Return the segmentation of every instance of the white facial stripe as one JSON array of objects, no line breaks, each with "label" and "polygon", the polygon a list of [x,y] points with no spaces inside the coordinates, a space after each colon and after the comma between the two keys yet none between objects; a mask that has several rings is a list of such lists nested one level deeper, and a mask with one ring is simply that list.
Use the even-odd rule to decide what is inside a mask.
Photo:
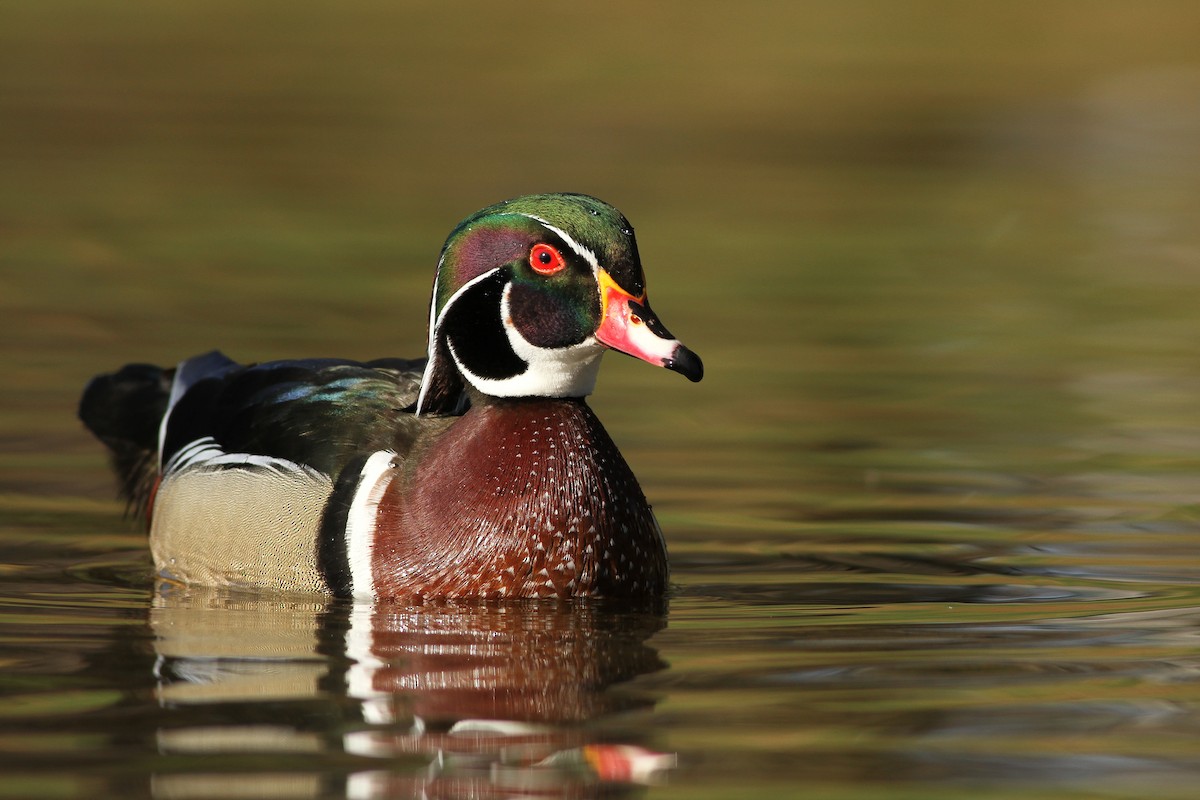
[{"label": "white facial stripe", "polygon": [[597,256],[593,252],[576,241],[566,232],[550,223],[544,219],[532,214],[522,214],[522,215],[534,220],[563,239],[570,247],[592,267],[594,272],[598,272],[600,268]]},{"label": "white facial stripe", "polygon": [[476,284],[486,279],[498,271],[498,267],[483,273],[469,281],[451,296],[435,320],[434,313],[441,267],[439,262],[439,278],[435,281],[434,292],[434,298],[431,302],[430,323],[428,349],[428,361],[423,376],[417,402],[418,416],[423,408],[430,381],[438,362],[438,351],[437,344],[440,332],[440,327],[449,309],[460,296]]},{"label": "white facial stripe", "polygon": [[439,260],[435,274],[435,280],[430,302],[429,319],[429,325],[428,329],[429,333],[428,353],[430,362],[433,360],[435,347],[435,338],[433,334],[436,322],[435,316],[436,310],[436,302],[439,291],[443,266],[445,259],[445,253],[443,253]]}]

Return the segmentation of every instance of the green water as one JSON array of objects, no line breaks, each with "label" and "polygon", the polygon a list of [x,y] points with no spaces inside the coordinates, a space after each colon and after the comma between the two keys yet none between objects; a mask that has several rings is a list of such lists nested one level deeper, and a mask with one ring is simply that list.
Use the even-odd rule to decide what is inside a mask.
[{"label": "green water", "polygon": [[[1193,797],[1200,772],[1200,313],[1200,12],[1187,3],[1025,2],[579,4],[193,3],[0,3],[0,797],[345,797],[954,798]],[[203,592],[155,592],[143,533],[123,517],[100,449],[74,421],[74,404],[88,376],[132,360],[168,363],[217,345],[239,359],[420,354],[435,253],[455,221],[502,197],[540,190],[588,191],[618,205],[636,224],[655,310],[707,364],[703,384],[610,355],[592,403],[641,479],[670,541],[675,591],[666,610],[587,605],[409,609]],[[652,774],[597,773],[596,759],[623,744],[663,755]]]}]

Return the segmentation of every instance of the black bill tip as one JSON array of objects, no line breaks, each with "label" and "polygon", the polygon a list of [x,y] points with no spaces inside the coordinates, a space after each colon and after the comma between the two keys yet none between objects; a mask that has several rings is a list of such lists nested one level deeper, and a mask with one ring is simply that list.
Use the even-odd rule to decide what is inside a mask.
[{"label": "black bill tip", "polygon": [[704,370],[700,357],[683,345],[679,345],[671,356],[663,361],[663,366],[670,370],[675,371],[683,375],[693,382],[698,382],[703,378]]}]

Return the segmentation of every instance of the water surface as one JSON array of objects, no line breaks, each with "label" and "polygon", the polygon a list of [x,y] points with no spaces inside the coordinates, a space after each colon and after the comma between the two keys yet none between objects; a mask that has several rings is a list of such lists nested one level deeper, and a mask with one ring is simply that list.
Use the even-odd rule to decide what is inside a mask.
[{"label": "water surface", "polygon": [[[1193,797],[1200,774],[1200,368],[1200,203],[1200,64],[1193,50],[1198,14],[1183,4],[1016,3],[991,10],[941,2],[668,6],[535,4],[523,15],[489,3],[406,10],[376,3],[130,6],[79,1],[0,10],[0,603],[0,797],[353,797],[950,798]],[[398,607],[156,586],[138,521],[124,519],[100,450],[74,420],[74,402],[89,375],[133,360],[166,363],[217,346],[244,360],[313,355],[364,357],[420,354],[433,258],[456,220],[506,195],[560,189],[592,192],[617,204],[635,222],[656,310],[707,363],[703,384],[609,355],[593,405],[641,479],[670,541],[674,587],[668,605],[634,609],[591,603]]]}]

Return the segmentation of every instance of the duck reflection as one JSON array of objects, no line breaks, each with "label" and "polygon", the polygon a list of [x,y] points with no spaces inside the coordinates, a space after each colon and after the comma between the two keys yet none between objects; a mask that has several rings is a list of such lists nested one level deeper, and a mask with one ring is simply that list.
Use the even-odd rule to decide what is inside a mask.
[{"label": "duck reflection", "polygon": [[[179,725],[159,730],[159,747],[165,754],[220,755],[229,772],[161,774],[154,781],[155,796],[272,796],[306,797],[328,794],[330,780],[345,781],[346,796],[500,797],[532,792],[542,796],[587,796],[654,781],[674,764],[673,756],[651,751],[632,741],[610,741],[624,720],[653,708],[654,698],[620,683],[666,666],[646,640],[666,623],[663,608],[616,609],[592,602],[461,603],[414,606],[268,597],[225,590],[171,588],[157,595],[150,617],[155,638],[157,695]],[[228,758],[279,754],[262,780]],[[311,754],[298,770],[296,755]]]}]

